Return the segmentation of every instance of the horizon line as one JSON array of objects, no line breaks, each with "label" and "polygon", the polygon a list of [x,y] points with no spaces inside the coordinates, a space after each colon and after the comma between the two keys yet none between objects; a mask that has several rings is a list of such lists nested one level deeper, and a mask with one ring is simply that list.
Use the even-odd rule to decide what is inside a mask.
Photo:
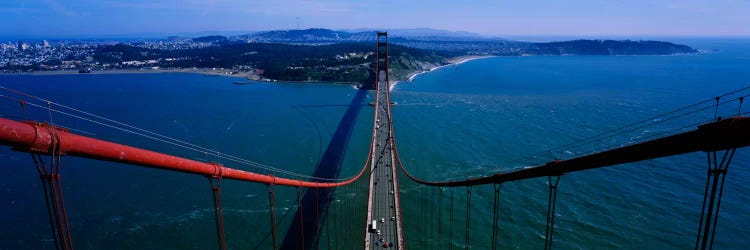
[{"label": "horizon line", "polygon": [[[165,32],[159,31],[133,32],[114,34],[72,34],[60,35],[32,34],[23,35],[11,34],[0,34],[0,39],[60,40],[67,39],[162,39],[174,36],[188,38],[216,35],[229,36],[227,37],[236,36],[247,35],[260,32],[279,31],[286,31],[320,29],[348,32],[350,33],[383,30],[387,31],[392,30],[414,30],[425,29],[442,32],[461,33],[467,33],[477,35],[483,38],[527,37],[534,38],[545,38],[562,37],[566,38],[609,37],[625,38],[626,37],[656,37],[679,38],[750,38],[750,34],[490,34],[459,30],[450,30],[425,27],[407,28],[380,29],[376,28],[333,28],[312,27],[300,29],[293,28],[289,29],[245,30],[216,30]],[[230,35],[225,35],[221,33],[235,33]]]}]

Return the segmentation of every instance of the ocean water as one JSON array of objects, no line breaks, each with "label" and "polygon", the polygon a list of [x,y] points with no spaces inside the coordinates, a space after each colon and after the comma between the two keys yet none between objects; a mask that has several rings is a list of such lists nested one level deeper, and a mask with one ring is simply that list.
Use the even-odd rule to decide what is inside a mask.
[{"label": "ocean water", "polygon": [[[341,162],[340,179],[352,176],[361,169],[367,153],[372,115],[367,104],[372,94],[347,85],[279,84],[262,83],[241,85],[233,84],[236,78],[222,77],[206,77],[195,74],[126,74],[116,75],[2,76],[0,85],[29,93],[181,140],[267,165],[308,175],[313,174],[323,157]],[[210,189],[205,177],[65,156],[62,163],[62,183],[72,228],[73,240],[77,248],[90,249],[114,248],[119,249],[212,249],[216,246],[214,219]],[[3,214],[0,218],[0,248],[16,249],[51,248],[52,244],[42,192],[37,174],[28,154],[15,152],[3,146],[0,156],[3,160],[2,171],[9,179],[0,184]],[[266,185],[226,180],[222,185],[226,230],[231,248],[269,249],[272,245],[269,227],[268,194]],[[186,150],[121,131],[53,113],[52,119],[56,124],[72,128],[74,132],[98,138],[204,161],[217,161],[217,156]],[[276,187],[279,233],[286,231],[297,210],[295,188]],[[3,100],[2,117],[19,120],[24,118],[18,102]],[[49,116],[46,110],[28,108],[29,119],[48,121]],[[263,173],[268,171],[222,160],[218,161],[226,166]],[[342,149],[329,147],[333,139]]]},{"label": "ocean water", "polygon": [[[440,180],[469,176],[482,176],[492,172],[539,165],[554,159],[565,159],[611,145],[631,141],[713,117],[713,110],[659,126],[640,129],[629,134],[575,148],[544,152],[548,149],[565,144],[715,96],[719,94],[750,85],[750,41],[730,40],[681,41],[700,49],[717,50],[706,54],[671,56],[564,56],[502,57],[482,59],[420,75],[411,82],[397,85],[391,97],[399,104],[394,110],[395,131],[402,162],[415,174],[423,179]],[[705,153],[695,153],[563,175],[560,180],[557,203],[554,245],[561,249],[608,249],[612,248],[681,249],[694,247],[706,174]],[[547,202],[547,178],[506,183],[501,189],[500,242],[502,248],[543,249]],[[741,249],[748,247],[748,204],[750,195],[744,183],[750,173],[747,167],[750,154],[747,148],[738,150],[727,179],[715,243],[718,249]],[[473,189],[471,235],[473,249],[488,249],[491,235],[493,189],[489,186]],[[406,210],[406,218],[417,218],[406,231],[414,238],[434,230],[437,214]],[[436,203],[430,190],[423,190],[403,180],[405,207],[417,207]],[[464,243],[465,222],[459,219],[453,223],[453,245],[461,247]],[[455,192],[456,216],[465,217],[466,188],[457,188]],[[431,249],[447,235],[443,234],[416,245],[423,249]],[[727,115],[738,111],[735,102],[722,113]],[[543,151],[535,158],[516,161],[520,157]],[[444,198],[442,207],[448,206],[448,198]],[[442,232],[451,226],[444,222]]]},{"label": "ocean water", "polygon": [[[565,56],[501,57],[475,60],[417,76],[412,82],[399,83],[393,90],[395,131],[400,155],[405,166],[418,177],[433,180],[455,179],[541,164],[552,159],[564,159],[613,145],[624,144],[695,122],[713,118],[713,110],[577,148],[544,152],[548,149],[727,92],[750,85],[750,40],[730,39],[674,40],[711,53],[674,56]],[[360,170],[369,145],[373,92],[363,92],[346,85],[312,84],[231,84],[237,79],[189,74],[134,74],[124,75],[0,76],[0,84],[186,141],[276,167],[311,175],[327,154],[340,155],[340,177],[349,177]],[[563,175],[559,185],[554,246],[561,249],[644,248],[681,249],[694,247],[705,181],[705,154],[696,153]],[[210,249],[216,246],[210,192],[204,177],[64,156],[62,179],[75,247],[83,249]],[[52,247],[41,188],[29,156],[2,146],[0,176],[0,245],[1,249],[32,249]],[[409,249],[434,249],[436,244],[464,246],[466,189],[426,189],[401,178],[404,225]],[[546,178],[504,184],[501,189],[500,242],[501,248],[540,249],[543,245],[547,192]],[[268,199],[265,185],[225,181],[223,190],[228,243],[232,249],[267,249],[271,247],[268,225]],[[718,249],[743,249],[750,244],[749,193],[743,181],[750,177],[747,164],[750,154],[746,148],[738,150],[728,174],[715,243]],[[214,156],[189,151],[55,113],[52,121],[90,136],[202,160],[211,160]],[[471,248],[489,249],[493,191],[491,185],[472,188],[471,217]],[[294,188],[277,188],[277,202],[282,233],[290,223],[297,206]],[[17,102],[0,99],[0,116],[18,120],[24,117]],[[49,120],[47,110],[29,108],[29,119]],[[454,193],[454,221],[447,219],[450,193]],[[736,106],[720,109],[722,116],[736,112]],[[228,166],[263,172],[255,168],[223,162]],[[541,151],[535,158],[517,159]]]}]

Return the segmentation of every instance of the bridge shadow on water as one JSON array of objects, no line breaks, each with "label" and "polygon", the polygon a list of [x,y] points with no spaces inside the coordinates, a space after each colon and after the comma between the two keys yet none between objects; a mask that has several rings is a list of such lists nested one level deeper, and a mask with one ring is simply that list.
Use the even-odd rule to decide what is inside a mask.
[{"label": "bridge shadow on water", "polygon": [[[320,215],[316,216],[316,192],[312,189],[308,189],[304,194],[302,200],[302,211],[304,222],[304,228],[300,228],[300,210],[294,211],[294,217],[283,241],[280,245],[280,249],[313,249],[313,246],[317,246],[321,230],[318,226],[323,225],[328,215],[328,207],[329,199],[332,189],[319,189],[317,195],[317,202]],[[327,178],[339,178],[345,153],[349,143],[360,112],[365,105],[362,104],[367,95],[368,91],[364,89],[359,89],[349,105],[340,105],[348,107],[339,123],[316,168],[312,176]],[[300,229],[304,230],[304,239],[300,239]],[[308,107],[333,106],[340,106],[338,105],[314,105]]]}]

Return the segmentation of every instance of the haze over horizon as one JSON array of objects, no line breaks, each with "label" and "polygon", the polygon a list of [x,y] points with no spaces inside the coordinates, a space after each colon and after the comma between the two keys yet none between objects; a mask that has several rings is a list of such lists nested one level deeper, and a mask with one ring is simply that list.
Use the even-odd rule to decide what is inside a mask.
[{"label": "haze over horizon", "polygon": [[590,0],[574,0],[563,3],[552,3],[544,1],[506,2],[474,1],[458,4],[419,0],[406,3],[392,1],[368,2],[351,2],[342,0],[324,1],[305,1],[291,0],[246,2],[238,0],[218,1],[192,0],[183,1],[173,0],[154,2],[144,0],[122,1],[101,1],[87,0],[72,2],[56,0],[40,0],[34,1],[11,0],[0,3],[0,38],[61,38],[109,36],[135,34],[153,34],[166,35],[208,32],[243,32],[284,29],[326,28],[340,30],[369,28],[376,29],[430,28],[443,30],[471,32],[487,36],[563,36],[576,37],[609,36],[617,37],[660,36],[750,36],[750,1],[738,0],[721,0],[708,3],[696,0],[677,1],[671,0],[648,1],[644,0],[609,2]]}]

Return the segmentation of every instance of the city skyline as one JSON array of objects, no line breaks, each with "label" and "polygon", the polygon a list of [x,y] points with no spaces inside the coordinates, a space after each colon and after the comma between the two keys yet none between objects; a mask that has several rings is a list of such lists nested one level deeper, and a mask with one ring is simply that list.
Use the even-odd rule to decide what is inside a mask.
[{"label": "city skyline", "polygon": [[627,37],[660,36],[750,36],[750,1],[738,0],[713,1],[709,4],[699,1],[631,1],[603,2],[587,0],[576,0],[563,3],[553,3],[541,1],[507,2],[472,1],[460,4],[419,1],[400,3],[393,1],[368,2],[328,1],[298,1],[292,0],[247,2],[243,1],[184,1],[170,0],[156,3],[142,0],[128,1],[85,1],[68,2],[53,0],[26,1],[12,0],[0,3],[0,37],[24,39],[129,36],[155,36],[196,33],[236,33],[282,29],[328,28],[337,30],[358,29],[392,29],[429,28],[454,31],[466,31],[488,36],[549,36],[594,37],[598,36]]}]

